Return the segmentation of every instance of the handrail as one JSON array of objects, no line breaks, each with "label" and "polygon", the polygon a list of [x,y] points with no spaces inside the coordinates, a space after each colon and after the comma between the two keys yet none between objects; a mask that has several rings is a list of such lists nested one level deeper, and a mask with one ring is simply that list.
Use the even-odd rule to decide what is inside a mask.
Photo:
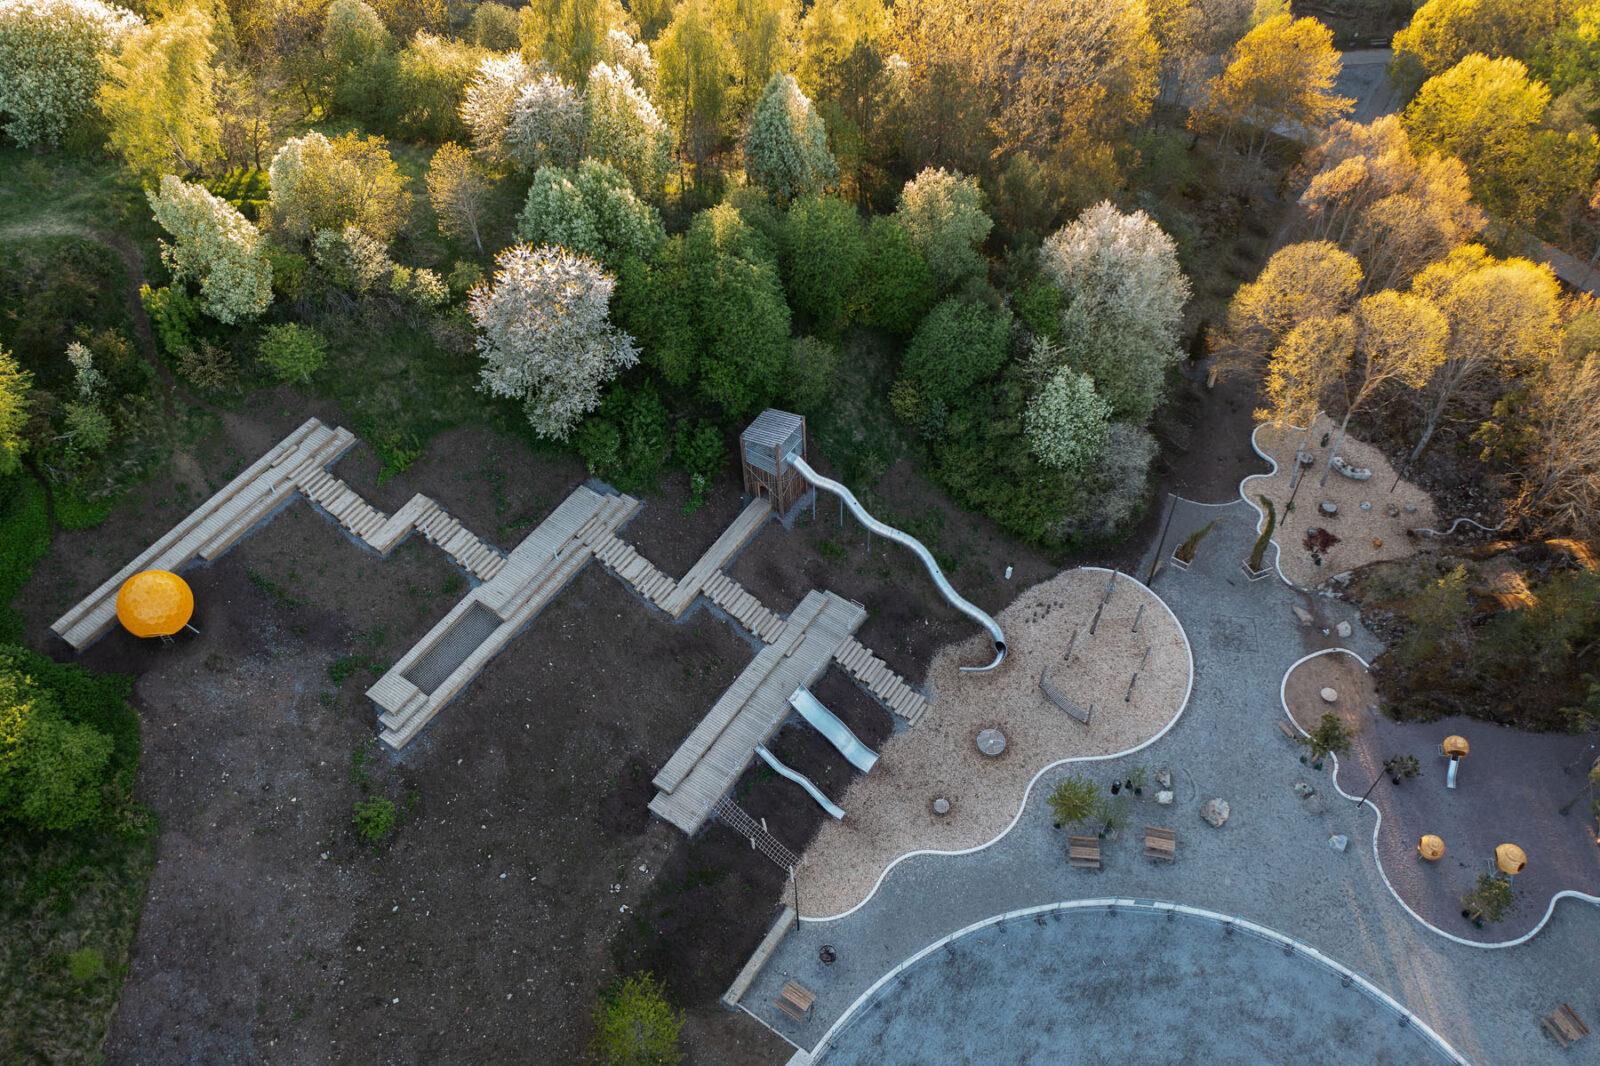
[{"label": "handrail", "polygon": [[838,821],[845,817],[845,811],[830,800],[804,775],[792,769],[772,755],[764,746],[757,745],[754,752],[776,772],[803,787],[824,810]]},{"label": "handrail", "polygon": [[993,661],[983,666],[961,666],[961,672],[988,672],[1000,666],[1005,657],[1007,648],[1003,631],[995,619],[955,591],[926,547],[915,538],[876,519],[865,510],[850,490],[842,484],[819,474],[797,453],[791,453],[785,461],[814,486],[839,497],[862,524],[872,531],[912,550],[922,561],[940,592],[952,605],[984,627],[991,635],[996,651]]}]

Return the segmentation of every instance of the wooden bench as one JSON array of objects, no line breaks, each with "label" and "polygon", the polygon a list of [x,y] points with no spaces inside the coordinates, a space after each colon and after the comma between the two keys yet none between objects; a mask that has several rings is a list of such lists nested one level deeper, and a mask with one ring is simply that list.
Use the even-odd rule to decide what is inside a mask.
[{"label": "wooden bench", "polygon": [[1175,860],[1176,836],[1175,830],[1165,827],[1147,826],[1145,838],[1145,857],[1159,859],[1170,862]]},{"label": "wooden bench", "polygon": [[1542,1026],[1561,1048],[1566,1048],[1589,1034],[1589,1030],[1570,1005],[1564,1003],[1542,1019]]},{"label": "wooden bench", "polygon": [[1101,870],[1101,858],[1100,839],[1095,836],[1069,836],[1069,861],[1072,868]]},{"label": "wooden bench", "polygon": [[787,1015],[797,1021],[808,1021],[816,995],[803,986],[792,980],[784,983],[779,996],[774,999],[775,1005]]}]

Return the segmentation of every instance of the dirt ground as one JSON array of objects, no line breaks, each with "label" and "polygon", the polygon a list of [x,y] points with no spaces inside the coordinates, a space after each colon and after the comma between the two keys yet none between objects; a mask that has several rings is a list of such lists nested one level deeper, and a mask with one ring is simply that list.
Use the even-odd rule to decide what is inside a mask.
[{"label": "dirt ground", "polygon": [[[594,993],[615,973],[650,967],[685,1009],[691,1063],[781,1063],[789,1046],[715,1002],[768,927],[784,891],[783,872],[715,825],[691,842],[647,814],[651,776],[753,654],[749,639],[700,605],[674,625],[593,564],[399,757],[379,746],[366,686],[466,591],[465,577],[417,537],[381,561],[298,501],[212,566],[192,571],[200,635],[154,649],[114,633],[81,657],[89,666],[135,673],[146,742],[138,796],[162,818],[160,853],[106,1053],[111,1062],[503,1061],[525,1056],[533,1033],[545,1061],[576,1061],[588,1042]],[[912,556],[866,535],[826,497],[790,531],[769,524],[731,570],[773,609],[787,612],[810,587],[830,589],[868,606],[860,637],[912,682],[921,682],[939,646],[971,636],[972,624],[942,602]],[[135,490],[99,528],[59,534],[18,603],[33,644],[66,658],[47,624],[308,415],[341,423],[333,408],[279,389],[217,416],[215,429],[175,457],[171,473]],[[574,458],[532,454],[522,443],[477,429],[440,435],[410,469],[378,486],[378,459],[360,444],[335,469],[386,511],[425,490],[492,544],[512,547],[584,476]],[[878,486],[889,509],[917,516],[962,593],[993,612],[1071,560],[1049,559],[951,505],[913,470],[896,467]],[[703,509],[685,517],[683,477],[669,476],[624,535],[668,572],[683,572],[741,507],[731,463]],[[1188,494],[1221,499],[1251,455],[1243,435],[1211,422],[1247,427],[1248,403],[1194,393],[1169,413],[1171,425],[1216,440],[1209,453],[1177,449],[1159,476]],[[825,817],[791,784],[753,767],[738,784],[738,801],[798,853]],[[854,770],[813,735],[789,727],[774,742],[774,752],[839,800]],[[881,748],[891,716],[834,669],[816,691],[866,742]],[[353,802],[388,795],[405,813],[396,837],[376,850],[360,843],[350,823]],[[1139,532],[1092,560],[1127,567],[1162,511],[1153,505]]]}]

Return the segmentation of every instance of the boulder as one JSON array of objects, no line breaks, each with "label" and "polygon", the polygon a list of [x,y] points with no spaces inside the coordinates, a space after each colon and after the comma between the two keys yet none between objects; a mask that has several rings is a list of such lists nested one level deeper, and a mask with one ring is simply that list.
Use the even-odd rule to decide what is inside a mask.
[{"label": "boulder", "polygon": [[1343,834],[1335,834],[1330,836],[1328,843],[1329,847],[1339,852],[1345,852],[1349,842],[1347,836]]},{"label": "boulder", "polygon": [[1335,516],[1338,512],[1338,504],[1330,500],[1324,500],[1319,505],[1319,509],[1321,513],[1327,516]]},{"label": "boulder", "polygon": [[1302,798],[1303,809],[1310,815],[1323,815],[1328,809],[1327,803],[1321,792],[1313,791]]},{"label": "boulder", "polygon": [[1230,808],[1228,802],[1217,797],[1205,802],[1200,808],[1200,817],[1215,828],[1221,828],[1226,822],[1230,815]]},{"label": "boulder", "polygon": [[1316,789],[1304,781],[1294,782],[1293,789],[1297,796],[1302,799],[1306,798],[1315,793]]},{"label": "boulder", "polygon": [[1291,606],[1296,618],[1302,626],[1308,626],[1312,625],[1314,619],[1310,611],[1309,611],[1297,604]]},{"label": "boulder", "polygon": [[1340,456],[1335,455],[1330,461],[1330,465],[1334,471],[1349,479],[1357,481],[1366,481],[1372,477],[1372,470],[1368,468],[1361,468],[1353,467]]},{"label": "boulder", "polygon": [[1173,805],[1174,797],[1174,792],[1170,790],[1162,790],[1157,793],[1155,798],[1158,805],[1165,806]]},{"label": "boulder", "polygon": [[1320,697],[1325,703],[1332,704],[1337,702],[1338,696],[1337,690],[1331,687],[1322,687],[1319,692]]},{"label": "boulder", "polygon": [[1170,790],[1172,787],[1172,775],[1170,769],[1164,767],[1156,770],[1154,776],[1157,787],[1162,790]]},{"label": "boulder", "polygon": [[1351,636],[1353,632],[1353,628],[1348,621],[1341,621],[1336,625],[1335,630],[1339,637],[1343,638],[1347,638]]}]

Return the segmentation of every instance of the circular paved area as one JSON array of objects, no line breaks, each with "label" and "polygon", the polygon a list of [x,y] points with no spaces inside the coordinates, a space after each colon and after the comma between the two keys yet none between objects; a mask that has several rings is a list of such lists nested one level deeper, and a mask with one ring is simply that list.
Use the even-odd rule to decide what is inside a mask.
[{"label": "circular paved area", "polygon": [[1298,950],[1286,955],[1283,944],[1239,927],[1230,936],[1215,919],[1179,914],[1095,907],[1048,911],[989,924],[935,949],[883,985],[850,1014],[815,1060],[822,1066],[935,1066],[981,1062],[987,1066],[1118,1062],[1241,1064],[1307,1062],[1426,1064],[1455,1061],[1450,1053],[1363,985]]}]

